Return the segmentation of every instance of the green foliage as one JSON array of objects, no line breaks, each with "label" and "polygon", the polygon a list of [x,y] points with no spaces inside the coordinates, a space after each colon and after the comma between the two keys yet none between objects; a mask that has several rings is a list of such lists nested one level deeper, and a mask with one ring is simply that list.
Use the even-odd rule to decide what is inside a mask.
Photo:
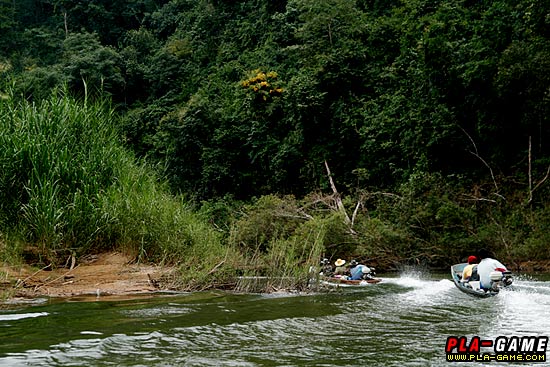
[{"label": "green foliage", "polygon": [[[548,189],[545,177],[550,162],[548,76],[550,50],[549,3],[529,0],[480,2],[441,0],[382,1],[304,0],[193,1],[189,0],[113,2],[58,0],[51,2],[0,1],[0,76],[15,73],[15,93],[41,104],[56,86],[66,83],[77,95],[90,97],[99,92],[110,94],[123,116],[123,141],[141,158],[153,163],[170,181],[170,190],[198,203],[228,197],[238,201],[265,196],[244,211],[251,217],[234,222],[238,231],[226,236],[248,253],[259,251],[266,260],[272,247],[276,253],[304,253],[299,245],[310,225],[319,236],[315,243],[331,255],[341,252],[370,258],[378,247],[404,261],[428,261],[438,264],[487,245],[509,257],[530,256],[543,248],[546,239],[532,218],[545,222]],[[79,228],[79,224],[66,221],[56,227],[66,208],[97,208],[99,203],[73,191],[69,201],[63,178],[53,175],[39,185],[35,172],[55,170],[45,163],[35,167],[16,155],[26,165],[23,180],[34,184],[21,191],[7,177],[2,183],[4,221],[19,218],[22,204],[33,227],[29,231],[54,242],[72,241],[65,228]],[[360,202],[353,232],[337,212],[298,222],[266,214],[292,202],[291,213],[300,206],[288,197],[281,203],[268,194],[303,196],[328,186],[323,163],[327,159],[349,210]],[[147,227],[156,228],[149,237],[137,223],[92,214],[81,221],[99,221],[120,231],[124,222],[132,230],[117,237],[145,255],[155,251],[148,245],[170,219],[135,202],[129,211],[147,217]],[[233,206],[217,203],[203,209],[221,229],[230,226]],[[123,192],[112,183],[101,188],[112,197],[100,203],[118,213],[123,205],[115,198]],[[149,188],[154,180],[140,169],[141,174],[124,172]],[[166,202],[168,213],[184,218]],[[57,153],[71,155],[52,142]],[[28,154],[47,154],[29,149]]]},{"label": "green foliage", "polygon": [[20,41],[28,46],[23,51],[22,58],[26,68],[35,68],[39,66],[46,66],[55,65],[62,56],[63,48],[63,40],[65,35],[58,29],[54,29],[44,26],[39,26],[41,27],[29,28],[22,32],[21,38],[23,39]]},{"label": "green foliage", "polygon": [[121,61],[117,51],[110,47],[101,45],[98,39],[97,35],[86,33],[71,34],[64,40],[64,53],[63,74],[66,75],[70,87],[76,90],[83,91],[84,87],[83,82],[87,84],[89,92],[102,91],[108,92],[121,90],[124,83],[124,80],[120,68]]},{"label": "green foliage", "polygon": [[548,253],[548,243],[549,238],[547,232],[543,229],[549,222],[549,209],[547,204],[538,208],[527,208],[522,205],[504,203],[498,206],[494,206],[483,212],[486,218],[480,224],[477,232],[477,236],[482,244],[487,247],[498,256],[508,262],[516,264],[527,259],[534,259],[545,260],[549,258]]},{"label": "green foliage", "polygon": [[[20,265],[21,261],[21,257],[24,243],[19,239],[17,237],[13,228],[5,232],[0,232],[0,262],[4,265]],[[5,227],[3,223],[1,227]]]},{"label": "green foliage", "polygon": [[[318,166],[325,158],[333,157],[333,170],[342,177],[344,187],[353,187],[353,170],[359,167],[371,171],[366,184],[396,188],[417,170],[465,174],[482,179],[486,168],[470,154],[474,140],[479,154],[506,174],[517,174],[519,162],[525,157],[525,142],[530,135],[537,149],[535,159],[544,159],[548,153],[544,124],[547,114],[545,63],[547,52],[546,2],[535,7],[532,1],[479,3],[448,1],[422,1],[392,2],[331,0],[275,2],[259,0],[234,3],[203,1],[125,1],[109,4],[93,1],[86,4],[65,0],[46,4],[4,2],[6,35],[3,39],[19,51],[9,61],[21,74],[18,89],[37,99],[47,96],[52,86],[65,82],[82,93],[84,78],[90,93],[103,89],[130,109],[134,120],[127,133],[136,151],[163,163],[176,191],[196,193],[197,180],[201,186],[213,184],[199,194],[202,199],[229,194],[245,197],[276,191],[302,195],[319,186],[323,172]],[[268,103],[254,105],[247,94],[235,92],[235,83],[249,79],[245,71],[259,69],[276,72],[285,92],[278,101],[267,101],[279,87],[254,92]],[[196,98],[202,99],[199,121],[215,138],[205,143],[195,124],[182,123],[180,111]],[[199,147],[196,153],[181,157],[166,153],[187,146]],[[20,44],[13,44],[13,31],[20,28]],[[218,181],[229,180],[226,190]],[[244,148],[234,152],[234,144]]]},{"label": "green foliage", "polygon": [[120,165],[114,175],[119,179],[105,191],[100,203],[102,210],[109,218],[107,232],[110,236],[110,240],[130,252],[137,254],[138,260],[151,260],[171,262],[185,260],[186,263],[196,262],[201,263],[205,256],[217,258],[223,252],[218,234],[203,220],[193,213],[182,200],[177,200],[169,194],[167,188],[160,184],[155,176],[147,166],[135,166],[131,160],[125,164]]},{"label": "green foliage", "polygon": [[297,30],[297,37],[302,40],[306,50],[312,52],[311,56],[320,57],[319,53],[333,52],[336,50],[340,51],[352,45],[365,27],[364,16],[365,14],[358,9],[353,1],[339,0],[296,0],[288,2],[287,9],[294,9],[298,12],[301,23]]},{"label": "green foliage", "polygon": [[0,144],[3,148],[0,154],[0,223],[5,231],[15,228],[26,243],[37,245],[45,259],[54,263],[72,253],[82,254],[103,249],[120,248],[135,254],[141,261],[151,259],[176,262],[183,258],[200,261],[217,255],[221,252],[218,234],[179,200],[170,195],[165,187],[145,164],[137,164],[134,158],[120,144],[114,122],[116,117],[107,105],[98,103],[84,105],[67,96],[66,91],[57,93],[37,104],[18,100],[13,96],[0,102],[1,129]]},{"label": "green foliage", "polygon": [[14,29],[16,25],[14,3],[8,0],[1,0],[0,3],[0,57],[5,56],[10,49],[13,45],[14,41],[15,29]]},{"label": "green foliage", "polygon": [[[284,200],[275,196],[264,196],[259,199],[252,205],[244,209],[246,215],[234,223],[233,234],[231,239],[231,243],[236,246],[243,248],[245,252],[252,254],[257,253],[265,253],[269,248],[270,243],[280,238],[285,239],[289,237],[299,223],[300,217],[294,218],[291,213],[297,210],[295,201],[291,199]],[[287,205],[292,206],[287,209]]]},{"label": "green foliage", "polygon": [[83,29],[87,32],[94,33],[100,35],[103,43],[110,45],[116,45],[119,39],[126,30],[139,28],[146,17],[160,5],[167,1],[143,0],[125,0],[113,2],[108,2],[95,0],[83,2],[72,0],[54,0],[51,2],[54,7],[52,10],[57,16],[64,17],[65,25],[69,31],[79,31]]},{"label": "green foliage", "polygon": [[[234,221],[227,244],[242,256],[237,267],[242,274],[256,276],[267,276],[272,277],[274,281],[279,283],[276,287],[290,287],[288,283],[298,282],[290,286],[294,288],[304,287],[308,277],[308,270],[311,266],[315,266],[325,249],[325,243],[336,235],[331,229],[332,219],[314,218],[304,213],[299,207],[299,203],[292,197],[286,197],[282,198],[270,195],[261,197],[252,204],[244,207],[241,211],[241,216]],[[247,285],[239,284],[236,288],[243,288]]]},{"label": "green foliage", "polygon": [[209,222],[223,234],[229,235],[231,224],[238,212],[238,208],[244,204],[229,196],[226,197],[214,200],[206,201],[201,202],[200,206],[197,211],[199,215]]},{"label": "green foliage", "polygon": [[[111,47],[100,45],[97,35],[86,33],[76,33],[69,35],[60,45],[51,46],[55,51],[51,57],[57,56],[61,61],[53,65],[38,66],[35,62],[36,55],[31,55],[23,60],[24,66],[27,71],[19,75],[16,85],[16,94],[20,94],[38,101],[48,97],[51,93],[55,93],[54,89],[66,84],[73,93],[81,95],[98,96],[103,93],[118,95],[123,90],[124,80],[121,68],[121,60],[117,51]],[[41,58],[42,63],[47,63],[46,58]],[[43,45],[38,45],[39,49],[45,49]]]}]

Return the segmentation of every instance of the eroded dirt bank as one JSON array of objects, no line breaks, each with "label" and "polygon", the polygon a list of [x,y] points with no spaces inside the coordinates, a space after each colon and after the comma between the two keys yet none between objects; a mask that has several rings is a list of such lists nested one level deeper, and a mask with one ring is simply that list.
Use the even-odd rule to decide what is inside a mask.
[{"label": "eroded dirt bank", "polygon": [[[173,268],[159,266],[147,264],[135,264],[130,256],[117,252],[110,252],[84,258],[78,263],[74,264],[73,268],[62,268],[50,270],[49,268],[38,269],[25,266],[18,268],[11,267],[3,269],[4,275],[2,280],[4,291],[9,291],[8,296],[19,298],[29,298],[42,296],[57,297],[68,297],[86,295],[120,295],[139,294],[156,292],[167,288],[168,286],[161,281],[174,272]],[[15,288],[10,292],[9,288],[15,284]]]}]

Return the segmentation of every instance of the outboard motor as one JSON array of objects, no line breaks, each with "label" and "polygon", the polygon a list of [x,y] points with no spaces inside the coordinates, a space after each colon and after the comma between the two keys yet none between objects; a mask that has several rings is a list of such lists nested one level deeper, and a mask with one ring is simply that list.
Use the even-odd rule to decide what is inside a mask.
[{"label": "outboard motor", "polygon": [[370,267],[371,271],[370,273],[373,277],[374,276],[376,275],[375,270],[375,268],[374,267]]},{"label": "outboard motor", "polygon": [[502,279],[504,286],[509,286],[513,283],[512,272],[510,271],[506,271],[502,273],[503,278]]},{"label": "outboard motor", "polygon": [[491,285],[492,289],[496,291],[497,291],[502,287],[506,287],[512,284],[513,281],[512,277],[512,273],[509,271],[494,271],[490,273]]},{"label": "outboard motor", "polygon": [[375,275],[375,268],[371,267],[363,266],[362,269],[361,269],[363,273],[361,277],[362,279],[367,280],[374,279]]}]

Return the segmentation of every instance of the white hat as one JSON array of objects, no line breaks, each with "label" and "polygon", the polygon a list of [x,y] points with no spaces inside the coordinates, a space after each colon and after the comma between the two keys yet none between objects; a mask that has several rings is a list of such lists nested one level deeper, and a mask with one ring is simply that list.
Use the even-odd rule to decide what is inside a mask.
[{"label": "white hat", "polygon": [[346,262],[345,260],[341,259],[337,259],[335,263],[336,266],[341,266],[345,264]]}]

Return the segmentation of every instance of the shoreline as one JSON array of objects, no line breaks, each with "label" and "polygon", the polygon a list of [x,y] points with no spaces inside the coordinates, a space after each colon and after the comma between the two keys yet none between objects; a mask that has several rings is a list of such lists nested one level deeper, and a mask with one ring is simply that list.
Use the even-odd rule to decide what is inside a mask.
[{"label": "shoreline", "polygon": [[37,270],[25,265],[18,268],[12,267],[6,267],[2,269],[6,279],[2,284],[1,291],[8,295],[7,299],[16,298],[24,299],[42,297],[66,298],[88,296],[122,296],[143,294],[144,295],[151,294],[156,292],[169,290],[169,285],[162,279],[168,279],[174,272],[176,268],[149,264],[133,263],[131,256],[118,252],[110,252],[91,256],[72,268],[60,268],[51,270],[47,267]]},{"label": "shoreline", "polygon": [[[175,267],[138,263],[133,263],[133,257],[119,252],[108,252],[86,257],[77,265],[70,269],[60,268],[51,270],[46,267],[39,270],[28,265],[23,265],[19,267],[1,267],[0,293],[3,297],[3,303],[15,300],[23,300],[36,299],[42,297],[72,299],[76,298],[88,300],[94,298],[108,297],[114,298],[154,296],[158,294],[175,294],[184,292],[174,286],[178,271]],[[532,276],[550,274],[550,260],[544,260],[538,261],[530,260],[508,267],[516,274]]]}]

